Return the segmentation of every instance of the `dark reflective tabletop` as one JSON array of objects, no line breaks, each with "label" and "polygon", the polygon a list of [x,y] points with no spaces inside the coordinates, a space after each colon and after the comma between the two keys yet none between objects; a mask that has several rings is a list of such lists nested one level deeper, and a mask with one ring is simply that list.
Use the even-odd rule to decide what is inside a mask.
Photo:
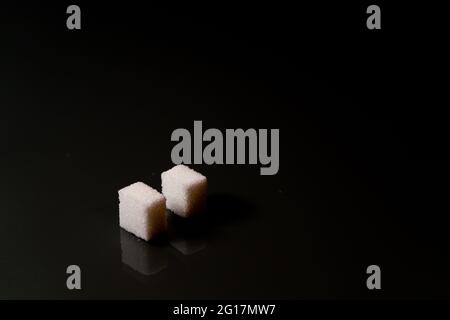
[{"label": "dark reflective tabletop", "polygon": [[[306,31],[306,20],[295,27],[289,19],[272,34],[268,25],[261,36],[243,17],[236,18],[234,29],[206,27],[202,22],[184,17],[182,10],[120,8],[125,17],[115,24],[106,15],[118,13],[112,8],[86,6],[86,25],[80,33],[67,35],[64,23],[64,5],[43,9],[37,5],[26,10],[11,8],[2,20],[0,63],[0,298],[97,299],[207,299],[418,298],[449,297],[449,266],[445,214],[430,199],[443,197],[429,177],[436,176],[432,165],[423,173],[427,156],[415,127],[421,120],[406,106],[387,96],[399,85],[389,72],[408,72],[409,65],[397,64],[396,69],[373,60],[374,78],[364,76],[366,60],[360,58],[363,52],[383,56],[382,49],[367,50],[371,47],[359,32],[350,33],[352,19],[343,27],[349,35],[315,25],[315,37]],[[184,127],[192,133],[194,120],[202,120],[205,128],[280,128],[280,170],[276,176],[260,176],[260,165],[194,165],[195,169],[209,178],[208,205],[202,214],[187,220],[167,212],[170,227],[166,236],[147,243],[119,228],[117,190],[139,180],[160,189],[160,173],[171,167],[172,131]],[[366,266],[378,264],[382,271],[382,293],[366,290]],[[66,289],[67,265],[79,265],[82,273],[82,291],[70,291]],[[406,59],[411,52],[389,36],[370,38]],[[378,84],[377,95],[370,89]],[[302,43],[289,41],[296,36]],[[203,23],[215,22],[212,16]]]}]

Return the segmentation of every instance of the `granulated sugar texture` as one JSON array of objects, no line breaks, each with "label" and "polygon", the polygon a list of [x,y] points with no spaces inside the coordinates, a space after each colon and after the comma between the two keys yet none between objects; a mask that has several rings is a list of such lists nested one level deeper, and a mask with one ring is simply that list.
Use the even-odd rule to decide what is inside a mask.
[{"label": "granulated sugar texture", "polygon": [[138,182],[119,190],[119,216],[120,226],[124,229],[140,238],[148,241],[155,236],[167,230],[166,209],[166,200],[164,196],[156,190],[141,182]]},{"label": "granulated sugar texture", "polygon": [[184,165],[177,165],[171,169],[162,173],[161,175],[162,187],[162,192],[167,200],[167,208],[176,214],[183,217],[188,217],[197,212],[203,209],[206,203],[207,189],[207,178],[201,174]]}]

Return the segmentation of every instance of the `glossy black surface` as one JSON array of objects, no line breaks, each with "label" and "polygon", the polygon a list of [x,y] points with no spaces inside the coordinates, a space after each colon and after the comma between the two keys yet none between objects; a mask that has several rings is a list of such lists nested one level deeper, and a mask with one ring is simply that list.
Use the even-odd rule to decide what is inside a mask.
[{"label": "glossy black surface", "polygon": [[[401,97],[404,92],[415,93],[416,75],[409,66],[419,52],[412,50],[423,35],[416,32],[414,41],[406,34],[399,40],[400,31],[386,14],[386,29],[374,35],[364,30],[364,6],[330,7],[326,12],[321,5],[298,8],[251,8],[143,7],[137,4],[107,6],[82,4],[83,24],[81,32],[69,32],[65,27],[65,5],[36,5],[16,9],[2,4],[0,67],[0,299],[26,298],[227,299],[384,298],[449,297],[448,254],[444,214],[436,208],[431,196],[439,198],[441,192],[431,180],[436,167],[425,165],[431,148],[418,130],[427,120]],[[194,166],[208,177],[210,186],[207,211],[187,222],[168,213],[171,228],[167,238],[150,244],[140,241],[119,228],[117,190],[138,180],[159,188],[161,172],[172,166],[170,133],[179,126],[193,131],[193,120],[203,120],[204,128],[280,128],[280,172],[275,176],[259,176],[259,166],[236,165]],[[373,263],[382,266],[382,292],[369,292],[366,287],[366,267]],[[82,268],[82,291],[69,291],[66,287],[66,266],[76,264]]]}]

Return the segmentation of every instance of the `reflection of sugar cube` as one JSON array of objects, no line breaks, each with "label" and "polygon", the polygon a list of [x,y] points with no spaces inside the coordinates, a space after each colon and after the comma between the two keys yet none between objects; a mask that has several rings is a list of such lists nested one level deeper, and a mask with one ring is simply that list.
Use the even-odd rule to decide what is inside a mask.
[{"label": "reflection of sugar cube", "polygon": [[122,263],[141,274],[145,276],[156,274],[167,267],[168,261],[167,253],[164,247],[148,243],[137,238],[124,230],[120,230],[120,237],[121,249]]},{"label": "reflection of sugar cube", "polygon": [[170,245],[185,255],[190,255],[198,252],[202,250],[206,247],[206,243],[201,239],[190,239],[176,238],[174,239],[169,241]]},{"label": "reflection of sugar cube", "polygon": [[161,233],[166,231],[167,227],[166,217],[165,213],[166,209],[166,201],[163,195],[152,188],[141,182],[138,182],[119,190],[119,219],[121,227],[131,233],[145,240],[148,240]]},{"label": "reflection of sugar cube", "polygon": [[162,192],[167,200],[167,208],[177,214],[183,217],[187,217],[196,212],[201,210],[205,206],[207,191],[207,180],[205,176],[183,165],[177,165],[171,169],[162,173],[161,175],[162,185]]}]

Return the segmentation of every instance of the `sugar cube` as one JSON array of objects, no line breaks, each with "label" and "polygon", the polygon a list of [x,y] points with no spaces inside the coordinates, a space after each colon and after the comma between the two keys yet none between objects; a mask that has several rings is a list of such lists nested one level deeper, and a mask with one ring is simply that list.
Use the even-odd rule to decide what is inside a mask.
[{"label": "sugar cube", "polygon": [[142,182],[137,182],[118,191],[119,197],[119,221],[122,228],[142,239],[147,241],[159,234],[167,230],[166,211],[166,200],[164,196],[157,191]]},{"label": "sugar cube", "polygon": [[162,192],[167,200],[167,208],[176,214],[183,217],[188,217],[202,209],[206,203],[207,187],[207,180],[205,176],[184,165],[177,165],[171,169],[162,173],[161,175],[162,185]]}]

